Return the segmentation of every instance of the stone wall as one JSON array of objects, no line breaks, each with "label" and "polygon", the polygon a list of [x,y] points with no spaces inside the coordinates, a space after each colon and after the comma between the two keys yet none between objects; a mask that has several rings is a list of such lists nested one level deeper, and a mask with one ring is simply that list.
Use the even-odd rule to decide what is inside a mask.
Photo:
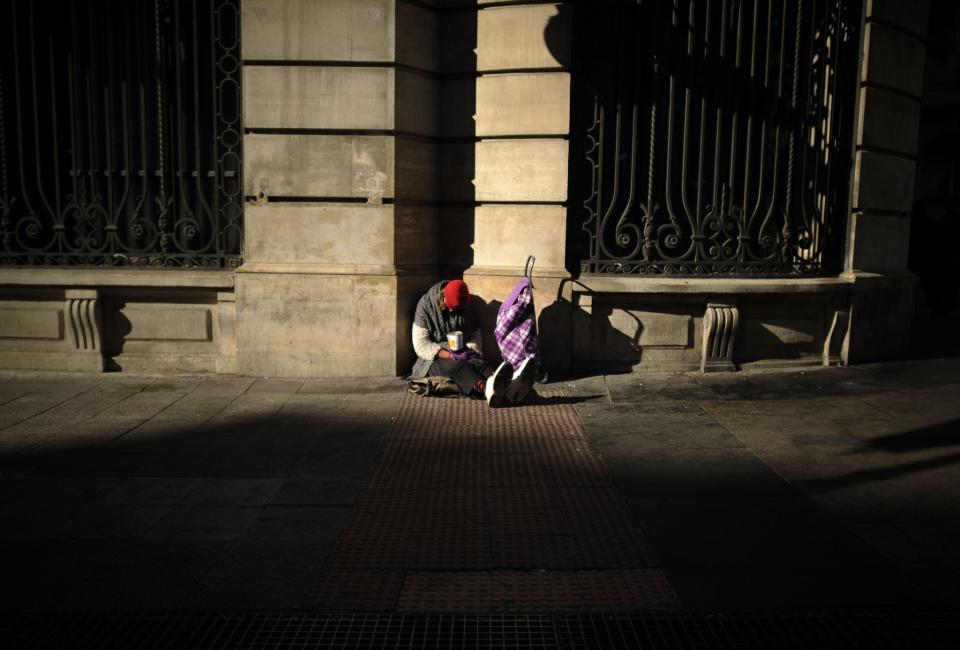
[{"label": "stone wall", "polygon": [[556,315],[561,283],[566,277],[567,170],[570,121],[570,75],[569,71],[571,4],[554,2],[506,3],[488,2],[447,2],[441,16],[442,48],[446,65],[441,107],[443,133],[441,176],[440,267],[447,276],[462,273],[473,293],[482,301],[484,330],[488,356],[499,357],[491,334],[498,305],[522,276],[528,255],[535,255],[534,300],[541,318],[542,350],[548,367],[561,370],[569,368],[570,343],[569,314]]},{"label": "stone wall", "polygon": [[955,325],[944,320],[960,306],[960,271],[954,261],[954,251],[960,235],[960,127],[960,4],[953,0],[931,0],[924,75],[923,101],[920,110],[920,125],[917,148],[917,163],[913,213],[911,217],[910,268],[919,277],[918,315],[929,330],[923,338],[922,346],[938,355],[956,349]]},{"label": "stone wall", "polygon": [[245,192],[249,200],[245,214],[245,265],[237,272],[238,371],[256,375],[312,376],[335,375],[369,376],[401,373],[410,362],[409,295],[432,280],[436,262],[436,209],[427,204],[435,199],[437,82],[434,77],[437,31],[430,12],[412,4],[390,0],[244,0],[243,15]]},{"label": "stone wall", "polygon": [[850,333],[845,360],[850,363],[894,357],[906,346],[913,309],[912,297],[915,279],[907,270],[911,210],[914,196],[915,168],[927,25],[928,1],[867,0],[866,4],[852,191],[852,209],[848,232],[844,276],[858,286],[852,297]]},{"label": "stone wall", "polygon": [[122,370],[235,372],[263,376],[364,376],[403,374],[414,360],[409,332],[415,301],[436,279],[463,276],[482,305],[488,356],[497,357],[491,333],[499,302],[522,275],[527,255],[536,255],[535,292],[545,363],[549,370],[727,370],[747,365],[858,362],[895,355],[907,336],[914,284],[906,264],[924,50],[927,1],[866,0],[851,202],[844,270],[840,277],[777,281],[569,276],[567,205],[573,2],[490,2],[466,0],[244,0],[242,7],[245,225],[243,266],[234,272],[14,269],[0,271],[0,367]]}]

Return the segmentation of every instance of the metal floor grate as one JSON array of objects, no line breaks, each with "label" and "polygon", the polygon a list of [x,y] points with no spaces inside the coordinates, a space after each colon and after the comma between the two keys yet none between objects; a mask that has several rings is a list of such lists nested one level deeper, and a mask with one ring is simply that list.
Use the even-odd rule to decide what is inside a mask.
[{"label": "metal floor grate", "polygon": [[607,613],[676,608],[680,602],[660,567],[660,559],[615,487],[603,459],[591,450],[573,406],[544,392],[528,404],[508,409],[490,409],[483,400],[446,400],[404,396],[375,466],[367,477],[348,522],[332,546],[323,567],[302,604],[313,611],[473,614]]},{"label": "metal floor grate", "polygon": [[612,616],[408,615],[281,613],[180,613],[131,615],[43,615],[5,616],[0,619],[0,648],[82,648],[138,650],[169,648],[186,649],[240,648],[265,650],[295,647],[348,648],[491,648],[530,649],[642,648],[659,649],[694,648],[787,650],[802,649],[893,649],[960,648],[960,612],[952,610],[911,612],[879,610],[841,613],[824,613],[707,615],[675,612]]}]

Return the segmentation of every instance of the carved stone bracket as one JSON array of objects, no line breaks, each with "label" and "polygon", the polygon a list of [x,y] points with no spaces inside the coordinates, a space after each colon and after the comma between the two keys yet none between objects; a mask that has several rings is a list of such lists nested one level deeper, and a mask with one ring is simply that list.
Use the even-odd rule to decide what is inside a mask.
[{"label": "carved stone bracket", "polygon": [[73,345],[73,351],[78,355],[74,361],[70,363],[71,369],[104,370],[104,362],[102,351],[102,328],[99,295],[97,290],[80,289],[82,290],[66,290],[65,295],[65,310],[68,331]]},{"label": "carved stone bracket", "polygon": [[701,372],[731,371],[736,369],[732,360],[734,343],[737,327],[739,323],[739,311],[736,305],[712,303],[707,305],[703,320],[704,327],[703,331]]},{"label": "carved stone bracket", "polygon": [[830,366],[842,365],[845,354],[844,347],[847,343],[847,339],[849,331],[850,317],[850,313],[848,308],[837,308],[834,312],[833,319],[830,328],[824,341],[823,354],[823,366]]}]

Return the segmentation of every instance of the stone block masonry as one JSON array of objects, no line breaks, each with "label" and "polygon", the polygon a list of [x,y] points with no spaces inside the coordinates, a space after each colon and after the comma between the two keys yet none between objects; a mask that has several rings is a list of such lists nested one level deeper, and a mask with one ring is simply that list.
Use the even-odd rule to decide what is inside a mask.
[{"label": "stone block masonry", "polygon": [[427,69],[436,57],[429,20],[421,21],[424,10],[403,2],[326,0],[249,0],[243,8],[245,143],[245,193],[247,198],[244,266],[237,271],[237,370],[246,374],[292,376],[364,376],[403,373],[410,365],[409,325],[416,293],[434,280],[436,208],[400,204],[401,200],[432,201],[435,197],[435,148],[428,139],[436,121],[436,83]]},{"label": "stone block masonry", "polygon": [[[416,300],[436,279],[463,276],[479,301],[490,357],[496,308],[522,275],[527,255],[535,255],[534,290],[545,365],[553,371],[607,367],[632,370],[732,369],[755,363],[797,365],[849,363],[895,355],[907,336],[913,280],[906,270],[928,3],[865,0],[854,136],[850,205],[842,272],[836,277],[778,281],[658,278],[578,275],[578,256],[570,247],[583,215],[570,202],[571,134],[571,105],[576,67],[571,60],[574,2],[470,2],[458,0],[242,0],[244,264],[224,271],[0,269],[0,366],[15,368],[223,372],[300,377],[404,374],[411,366],[410,324]],[[739,325],[728,331],[715,318],[735,307]]]},{"label": "stone block masonry", "polygon": [[[920,102],[923,78],[928,1],[901,3],[884,0],[869,0],[866,4],[855,159],[853,175],[852,212],[848,225],[844,275],[855,283],[862,278],[851,307],[848,342],[844,356],[844,362],[854,363],[871,359],[893,358],[907,346],[914,279],[907,271],[907,255],[909,244],[909,215],[913,203]],[[872,286],[878,293],[863,292]]]}]

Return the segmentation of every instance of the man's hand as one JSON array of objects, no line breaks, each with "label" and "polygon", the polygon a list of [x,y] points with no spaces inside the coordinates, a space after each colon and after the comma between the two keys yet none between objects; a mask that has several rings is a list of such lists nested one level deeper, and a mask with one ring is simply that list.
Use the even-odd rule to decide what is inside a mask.
[{"label": "man's hand", "polygon": [[471,358],[478,356],[474,350],[468,348],[463,350],[455,352],[450,353],[450,358],[454,360],[461,361],[465,361]]}]

